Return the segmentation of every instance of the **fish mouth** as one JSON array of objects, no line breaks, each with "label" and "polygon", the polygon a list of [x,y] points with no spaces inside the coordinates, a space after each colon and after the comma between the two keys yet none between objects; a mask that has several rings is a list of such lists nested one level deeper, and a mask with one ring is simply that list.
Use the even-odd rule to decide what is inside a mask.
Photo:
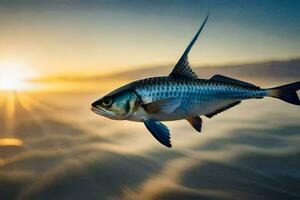
[{"label": "fish mouth", "polygon": [[102,115],[105,113],[105,110],[104,110],[100,108],[91,106],[91,111],[92,111],[97,114]]},{"label": "fish mouth", "polygon": [[99,115],[110,118],[114,117],[115,115],[113,112],[106,110],[100,107],[97,107],[91,106],[91,111]]}]

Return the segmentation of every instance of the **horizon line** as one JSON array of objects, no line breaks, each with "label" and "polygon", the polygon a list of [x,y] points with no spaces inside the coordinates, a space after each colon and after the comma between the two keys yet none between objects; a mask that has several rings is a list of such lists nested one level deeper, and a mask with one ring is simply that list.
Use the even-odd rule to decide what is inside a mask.
[{"label": "horizon line", "polygon": [[[43,76],[39,78],[32,78],[25,81],[32,82],[38,82],[42,83],[43,82],[64,81],[76,81],[92,79],[94,80],[97,78],[104,78],[113,76],[124,73],[140,71],[141,70],[146,70],[160,68],[165,68],[163,69],[169,68],[173,68],[175,64],[169,64],[165,63],[163,64],[154,64],[150,65],[136,66],[127,70],[122,70],[118,72],[116,71],[104,74],[97,73],[99,72],[97,71],[94,76],[92,72],[88,74],[78,74],[80,73],[73,75],[68,75],[68,73],[67,72],[54,74],[49,76]],[[204,64],[192,66],[193,69],[206,68],[217,68],[222,67],[226,68],[229,67],[233,67],[241,65],[241,66],[250,65],[269,63],[280,62],[290,62],[300,60],[300,56],[290,58],[282,59],[268,59],[252,61],[238,62],[230,62],[222,64]]]}]

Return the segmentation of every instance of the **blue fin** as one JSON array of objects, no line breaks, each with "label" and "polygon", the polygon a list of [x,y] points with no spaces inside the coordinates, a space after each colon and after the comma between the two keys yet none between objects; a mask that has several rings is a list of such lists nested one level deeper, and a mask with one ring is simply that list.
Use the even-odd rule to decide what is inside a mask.
[{"label": "blue fin", "polygon": [[211,78],[209,79],[212,80],[222,82],[234,84],[248,87],[255,88],[259,89],[259,87],[247,82],[242,81],[228,77],[221,75],[217,75],[219,74],[215,75]]},{"label": "blue fin", "polygon": [[156,101],[150,102],[152,103],[144,104],[143,107],[147,113],[153,114],[162,113],[167,113],[167,114],[171,113],[178,108],[181,104],[181,98],[179,97],[169,97],[171,98],[167,98]]},{"label": "blue fin", "polygon": [[172,147],[170,139],[170,135],[168,127],[161,123],[161,122],[149,119],[145,119],[144,122],[144,123],[146,127],[157,140],[162,144],[170,148],[171,147]]},{"label": "blue fin", "polygon": [[191,68],[189,65],[188,56],[188,54],[198,37],[205,25],[207,21],[208,17],[208,14],[207,16],[202,24],[200,28],[188,46],[179,60],[172,71],[170,75],[170,76],[187,78],[196,79],[198,78],[196,74]]}]

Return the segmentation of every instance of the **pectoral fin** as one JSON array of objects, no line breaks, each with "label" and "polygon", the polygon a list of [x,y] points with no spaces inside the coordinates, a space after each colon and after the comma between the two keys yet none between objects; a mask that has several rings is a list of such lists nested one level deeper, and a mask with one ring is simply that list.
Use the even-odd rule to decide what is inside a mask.
[{"label": "pectoral fin", "polygon": [[168,127],[161,123],[161,122],[149,119],[143,120],[146,127],[157,140],[162,144],[170,148],[171,147],[172,147],[170,139],[170,133]]},{"label": "pectoral fin", "polygon": [[185,119],[191,124],[196,131],[201,132],[202,124],[202,120],[199,116],[195,116],[197,117],[189,118]]},{"label": "pectoral fin", "polygon": [[162,113],[167,113],[167,114],[171,113],[177,108],[181,105],[181,98],[177,97],[173,97],[169,98],[163,99],[146,104],[142,105],[147,113],[153,114]]}]

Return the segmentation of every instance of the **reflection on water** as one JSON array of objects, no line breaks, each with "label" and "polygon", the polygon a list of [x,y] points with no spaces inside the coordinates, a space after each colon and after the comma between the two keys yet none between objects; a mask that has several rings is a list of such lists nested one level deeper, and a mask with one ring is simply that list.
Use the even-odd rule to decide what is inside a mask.
[{"label": "reflection on water", "polygon": [[141,123],[109,120],[96,115],[90,111],[90,102],[97,98],[99,94],[80,94],[13,93],[9,94],[1,94],[1,102],[0,129],[0,199],[141,199],[296,199],[300,198],[300,146],[300,128],[299,107],[293,106],[274,99],[254,100],[244,102],[240,105],[211,119],[204,119],[203,132],[199,134],[185,121],[167,122],[172,132],[173,149],[168,149],[159,144],[148,132]]},{"label": "reflection on water", "polygon": [[19,146],[23,145],[23,141],[17,138],[0,138],[0,146]]}]

